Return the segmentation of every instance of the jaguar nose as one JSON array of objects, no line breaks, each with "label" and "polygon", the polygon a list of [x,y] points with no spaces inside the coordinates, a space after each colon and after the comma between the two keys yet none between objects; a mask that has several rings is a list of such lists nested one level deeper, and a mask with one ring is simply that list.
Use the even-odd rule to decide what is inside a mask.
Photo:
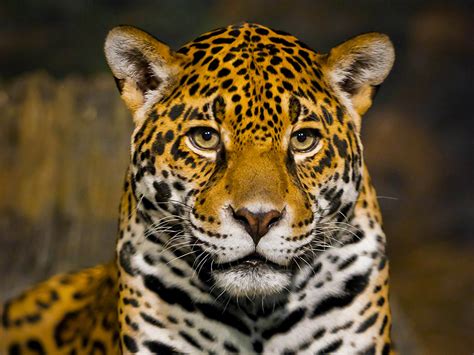
[{"label": "jaguar nose", "polygon": [[267,212],[259,213],[254,213],[245,208],[241,208],[237,210],[232,209],[233,214],[233,218],[243,225],[246,230],[252,238],[256,246],[260,239],[274,226],[280,221],[282,217],[282,213],[276,210],[272,210]]}]

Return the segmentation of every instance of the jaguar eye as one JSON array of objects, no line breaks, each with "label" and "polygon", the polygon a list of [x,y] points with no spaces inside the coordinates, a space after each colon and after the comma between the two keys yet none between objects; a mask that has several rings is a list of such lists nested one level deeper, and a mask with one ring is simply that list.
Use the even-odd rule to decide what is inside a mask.
[{"label": "jaguar eye", "polygon": [[220,143],[220,138],[219,134],[215,129],[208,127],[196,127],[190,130],[188,135],[191,141],[197,148],[205,150],[216,150]]},{"label": "jaguar eye", "polygon": [[319,130],[306,128],[307,129],[302,129],[297,131],[293,133],[291,137],[290,142],[291,149],[295,152],[306,152],[310,151],[316,147],[320,139],[320,135]]}]

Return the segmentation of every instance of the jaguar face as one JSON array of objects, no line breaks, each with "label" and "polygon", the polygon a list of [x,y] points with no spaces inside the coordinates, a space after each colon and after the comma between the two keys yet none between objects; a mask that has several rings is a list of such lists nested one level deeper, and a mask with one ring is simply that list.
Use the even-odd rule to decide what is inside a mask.
[{"label": "jaguar face", "polygon": [[134,115],[136,126],[132,141],[132,158],[133,190],[142,212],[151,220],[151,230],[168,232],[171,224],[181,226],[168,242],[178,248],[187,248],[195,257],[194,267],[198,271],[206,265],[217,288],[232,296],[267,296],[279,294],[290,288],[295,272],[309,263],[323,250],[334,245],[334,233],[351,212],[360,191],[363,167],[362,148],[359,137],[360,117],[370,106],[375,87],[383,81],[393,63],[393,49],[386,36],[375,33],[359,36],[333,49],[329,55],[318,54],[290,35],[252,24],[242,24],[207,33],[175,52],[142,31],[129,27],[120,27],[111,31],[106,42],[106,54],[124,100]]}]

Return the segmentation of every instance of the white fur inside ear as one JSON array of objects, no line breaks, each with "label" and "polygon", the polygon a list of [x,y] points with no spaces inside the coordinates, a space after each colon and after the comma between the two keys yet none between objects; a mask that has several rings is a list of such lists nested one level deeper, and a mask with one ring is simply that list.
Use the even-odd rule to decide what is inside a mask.
[{"label": "white fur inside ear", "polygon": [[358,91],[362,87],[366,85],[376,86],[382,83],[389,73],[393,65],[395,56],[393,46],[387,36],[379,33],[371,33],[358,36],[346,42],[331,50],[328,58],[329,74],[332,82],[339,86],[342,90],[351,95]]},{"label": "white fur inside ear", "polygon": [[123,86],[121,94],[126,103],[134,113],[135,118],[144,114],[153,105],[163,97],[173,84],[177,73],[177,58],[166,45],[139,29],[129,26],[120,26],[111,30],[106,39],[104,49],[108,63],[115,77]]}]

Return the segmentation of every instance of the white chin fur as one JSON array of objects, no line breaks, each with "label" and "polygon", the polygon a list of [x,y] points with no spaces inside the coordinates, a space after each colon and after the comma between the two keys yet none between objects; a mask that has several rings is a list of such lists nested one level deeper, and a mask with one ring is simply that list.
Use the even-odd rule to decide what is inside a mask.
[{"label": "white chin fur", "polygon": [[214,270],[213,274],[215,285],[220,289],[226,292],[229,296],[236,297],[254,297],[271,296],[285,291],[289,286],[291,281],[289,273],[280,271],[272,270],[269,266],[261,265],[252,269],[248,268],[235,267],[231,269],[223,271]]}]

